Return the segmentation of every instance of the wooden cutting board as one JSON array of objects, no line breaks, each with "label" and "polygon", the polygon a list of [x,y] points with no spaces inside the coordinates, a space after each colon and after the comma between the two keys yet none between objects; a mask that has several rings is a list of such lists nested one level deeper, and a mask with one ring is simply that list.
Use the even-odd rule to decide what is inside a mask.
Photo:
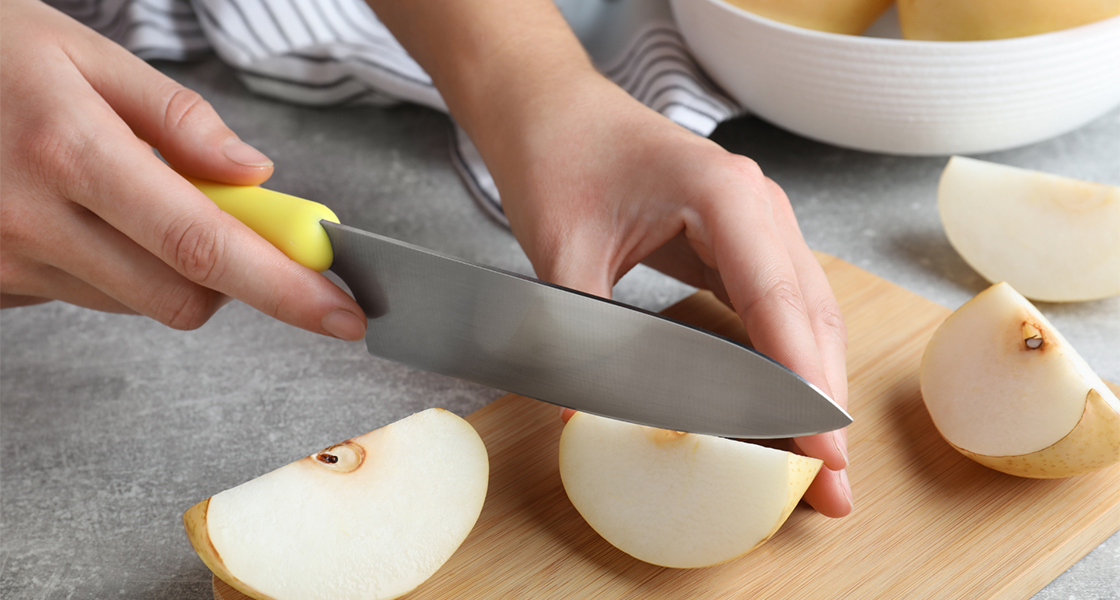
[{"label": "wooden cutting board", "polygon": [[[663,569],[636,560],[610,546],[587,525],[566,498],[557,469],[557,445],[562,426],[556,407],[514,395],[505,396],[468,417],[487,444],[492,471],[486,503],[475,529],[446,565],[407,598],[411,600],[572,599],[857,599],[1021,599],[1029,597],[1120,528],[1120,466],[1065,480],[1029,480],[1003,475],[965,459],[944,442],[934,428],[919,394],[918,372],[921,356],[932,333],[951,311],[831,256],[818,254],[837,295],[849,330],[850,411],[855,420],[850,429],[850,479],[855,498],[855,511],[844,519],[827,519],[802,504],[772,539],[750,554],[720,566],[690,570]],[[707,293],[699,293],[664,311],[669,316],[745,341],[745,334],[733,313]],[[214,596],[220,600],[240,600],[244,597],[216,579]]]}]

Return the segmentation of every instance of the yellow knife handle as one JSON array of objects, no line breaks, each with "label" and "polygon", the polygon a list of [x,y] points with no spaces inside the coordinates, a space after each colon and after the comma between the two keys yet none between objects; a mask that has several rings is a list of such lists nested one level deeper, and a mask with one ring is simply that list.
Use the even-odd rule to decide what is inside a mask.
[{"label": "yellow knife handle", "polygon": [[324,220],[338,223],[339,219],[331,209],[319,203],[255,186],[242,186],[217,183],[187,177],[188,180],[226,212],[238,219],[298,263],[321,272],[329,269],[333,261],[333,251],[329,238],[319,221]]}]

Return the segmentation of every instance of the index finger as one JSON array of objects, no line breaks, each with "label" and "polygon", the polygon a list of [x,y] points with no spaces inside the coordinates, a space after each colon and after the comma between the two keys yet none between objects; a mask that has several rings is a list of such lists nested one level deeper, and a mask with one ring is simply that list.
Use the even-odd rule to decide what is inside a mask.
[{"label": "index finger", "polygon": [[[787,248],[787,230],[776,221],[774,203],[785,202],[785,197],[776,197],[760,175],[732,188],[738,193],[738,200],[717,205],[720,214],[708,216],[715,261],[728,296],[756,349],[791,369],[829,395],[833,394],[814,327],[802,280],[798,273],[799,265]],[[835,470],[846,467],[846,456],[836,444],[811,448],[811,454],[823,460],[828,468]]]},{"label": "index finger", "polygon": [[347,339],[360,339],[364,333],[364,314],[352,298],[318,272],[298,264],[257,234],[218,207],[191,184],[161,163],[152,175],[141,178],[135,185],[163,186],[166,192],[160,195],[160,201],[148,217],[130,224],[125,213],[129,206],[148,207],[145,194],[126,194],[113,206],[107,208],[101,216],[123,230],[190,280],[238,299],[277,319],[308,330]]},{"label": "index finger", "polygon": [[[848,407],[848,387],[846,362],[847,332],[837,301],[823,269],[805,242],[784,192],[777,184],[768,179],[767,185],[772,197],[780,200],[773,204],[775,211],[775,223],[782,236],[799,281],[810,323],[820,355],[829,393],[833,400],[844,409]],[[798,446],[811,456],[823,456],[837,449],[846,461],[847,455],[846,435],[842,429],[813,436],[797,438]],[[829,465],[833,470],[837,469],[837,465]]]},{"label": "index finger", "polygon": [[[364,336],[364,314],[351,297],[321,274],[294,262],[258,235],[219,208],[190,183],[155,156],[92,90],[78,91],[86,95],[86,122],[97,123],[95,131],[86,134],[87,141],[76,166],[78,185],[67,188],[69,199],[87,208],[190,281],[238,299],[279,320],[318,333],[354,340]],[[149,298],[146,305],[133,308],[158,319],[160,315],[151,314],[162,305],[182,304],[158,298]],[[182,290],[162,289],[154,293],[182,293]]]},{"label": "index finger", "polygon": [[83,97],[75,104],[100,108],[86,119],[97,124],[79,169],[83,185],[74,190],[71,199],[83,205],[192,282],[240,300],[277,319],[311,331],[355,341],[364,335],[365,315],[351,297],[319,273],[295,263],[243,224],[224,212],[152,153],[149,147],[136,136],[141,135],[192,176],[252,185],[268,174],[271,162],[255,163],[258,154],[250,153],[246,162],[245,148],[206,101],[116,45],[95,43],[92,37],[74,57],[76,67],[90,87],[73,91]]}]

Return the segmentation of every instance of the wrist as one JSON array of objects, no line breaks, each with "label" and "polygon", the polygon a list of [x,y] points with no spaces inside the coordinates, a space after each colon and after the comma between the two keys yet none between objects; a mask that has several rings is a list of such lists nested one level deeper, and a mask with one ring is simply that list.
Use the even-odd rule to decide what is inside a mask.
[{"label": "wrist", "polygon": [[579,112],[579,103],[588,101],[602,90],[601,84],[612,85],[597,72],[579,42],[564,23],[564,31],[552,30],[543,38],[523,33],[513,36],[472,68],[465,67],[455,70],[457,81],[441,87],[453,118],[468,134],[488,163],[506,154],[529,151],[526,144],[559,117],[568,118]]},{"label": "wrist", "polygon": [[548,118],[571,108],[560,103],[577,97],[571,92],[599,79],[608,84],[595,70],[588,55],[552,0],[411,0],[407,2],[368,0],[369,4],[419,64],[428,72],[456,122],[468,133],[491,168],[506,154],[524,149],[525,138]]}]

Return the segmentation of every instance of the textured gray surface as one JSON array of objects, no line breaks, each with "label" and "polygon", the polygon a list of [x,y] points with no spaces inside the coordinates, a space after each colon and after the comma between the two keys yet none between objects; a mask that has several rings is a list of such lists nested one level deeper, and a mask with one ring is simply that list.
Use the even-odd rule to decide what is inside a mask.
[{"label": "textured gray surface", "polygon": [[[176,332],[144,319],[103,314],[58,304],[2,311],[0,319],[0,595],[7,600],[90,598],[201,600],[210,598],[208,572],[185,539],[179,517],[192,503],[329,444],[437,404],[465,416],[501,395],[498,391],[419,372],[367,356],[362,345],[334,341],[288,327],[234,303],[196,332]],[[241,136],[277,161],[273,187],[328,203],[346,223],[476,261],[527,273],[529,266],[511,234],[488,219],[466,194],[448,160],[448,124],[444,116],[419,108],[310,110],[249,96],[222,66],[211,60],[187,66],[163,66],[165,71],[203,93]],[[940,231],[933,194],[944,159],[887,157],[839,149],[807,141],[748,117],[719,128],[714,137],[733,150],[750,155],[789,192],[809,243],[953,309],[986,286],[954,253]],[[1120,110],[1078,131],[1049,142],[981,158],[1111,183],[1120,183]],[[1067,306],[1040,306],[1103,376],[1120,381],[1120,299]],[[1114,536],[1037,595],[1040,600],[1120,599],[1120,536]],[[617,298],[657,310],[690,292],[687,288],[641,269],[621,282]]]}]

